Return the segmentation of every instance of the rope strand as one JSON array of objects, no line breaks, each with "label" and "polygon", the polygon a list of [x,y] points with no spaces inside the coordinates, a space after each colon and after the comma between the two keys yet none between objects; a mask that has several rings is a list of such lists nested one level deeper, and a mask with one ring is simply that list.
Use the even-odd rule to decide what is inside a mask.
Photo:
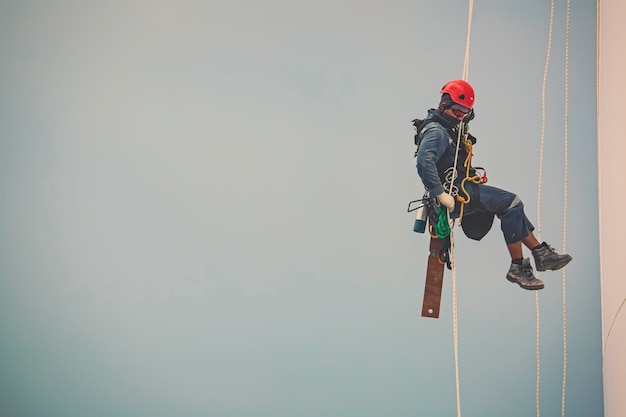
[{"label": "rope strand", "polygon": [[[453,320],[454,342],[455,375],[456,395],[457,417],[461,417],[460,386],[459,366],[458,355],[458,313],[457,296],[456,273],[455,250],[453,227],[450,232],[450,254],[452,266],[453,305]],[[473,13],[473,0],[469,0],[468,22],[468,26],[463,74],[462,79],[468,81],[469,67],[469,57],[472,19]],[[457,147],[453,169],[452,184],[454,181],[457,161],[461,134],[461,128],[459,127],[457,142]],[[448,214],[448,220],[450,223],[449,212]],[[451,193],[452,187],[450,187],[449,193]]]},{"label": "rope strand", "polygon": [[466,81],[469,79],[469,55],[470,45],[471,31],[473,12],[473,0],[469,0],[468,23],[468,28],[466,42],[466,49],[464,61],[464,67],[463,72],[462,79]]},{"label": "rope strand", "polygon": [[[452,276],[453,298],[453,327],[454,349],[455,371],[456,400],[457,412],[457,416],[461,417],[460,387],[459,365],[458,352],[458,318],[457,295],[456,274],[455,259],[454,230],[450,229],[450,254],[452,262]],[[448,214],[448,221],[449,219],[449,212]]]},{"label": "rope strand", "polygon": [[[452,266],[453,313],[453,325],[454,347],[455,371],[456,396],[457,406],[457,417],[461,417],[459,364],[458,359],[458,319],[457,296],[456,273],[455,251],[453,227],[450,227],[450,255]],[[450,195],[452,191],[452,185],[456,176],[456,169],[462,132],[461,124],[459,124],[457,137],[456,150],[452,173],[451,182],[448,192]],[[451,224],[450,213],[448,210],[447,215],[447,220],[449,224]]]},{"label": "rope strand", "polygon": [[[539,163],[538,188],[537,201],[537,237],[541,242],[541,198],[544,154],[545,134],[546,118],[546,88],[551,52],[552,39],[554,15],[554,0],[551,0],[551,5],[549,25],[547,51],[542,86],[541,106],[542,110],[541,134]],[[540,338],[540,303],[539,294],[537,291],[535,294],[536,320],[536,416],[540,417],[540,395],[541,373]]]},{"label": "rope strand", "polygon": [[[567,235],[568,181],[568,136],[569,114],[569,50],[570,28],[570,0],[567,1],[566,25],[565,56],[565,110],[564,143],[564,190],[563,229],[563,252],[566,253],[567,245]],[[561,417],[565,416],[566,381],[567,377],[567,296],[566,273],[566,268],[564,268],[562,274],[562,291],[563,329],[563,369],[562,388]]]}]

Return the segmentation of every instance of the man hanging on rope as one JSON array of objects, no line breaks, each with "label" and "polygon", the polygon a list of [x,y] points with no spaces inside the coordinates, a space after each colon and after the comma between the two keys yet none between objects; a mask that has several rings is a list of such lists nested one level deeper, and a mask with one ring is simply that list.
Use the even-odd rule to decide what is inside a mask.
[{"label": "man hanging on rope", "polygon": [[558,270],[567,265],[573,258],[567,254],[558,254],[547,242],[539,243],[533,233],[534,227],[525,215],[522,201],[516,194],[484,184],[486,177],[477,175],[478,168],[471,167],[472,146],[477,140],[467,132],[467,124],[473,119],[474,91],[471,85],[463,80],[453,80],[444,85],[440,92],[441,98],[438,108],[428,110],[428,117],[415,126],[418,130],[416,137],[418,148],[416,155],[417,172],[430,196],[435,197],[438,203],[448,209],[451,218],[460,218],[462,228],[465,234],[472,239],[479,240],[486,235],[491,228],[495,215],[501,220],[501,227],[512,261],[506,279],[528,290],[538,290],[544,288],[544,283],[535,277],[529,258],[524,258],[522,244],[531,250],[537,271]]}]

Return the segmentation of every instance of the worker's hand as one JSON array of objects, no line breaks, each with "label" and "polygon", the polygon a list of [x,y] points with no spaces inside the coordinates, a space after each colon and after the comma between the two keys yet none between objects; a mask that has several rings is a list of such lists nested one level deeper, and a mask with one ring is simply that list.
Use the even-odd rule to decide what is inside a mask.
[{"label": "worker's hand", "polygon": [[454,210],[455,204],[455,198],[450,195],[444,192],[438,195],[437,198],[440,204],[444,206],[451,212]]}]

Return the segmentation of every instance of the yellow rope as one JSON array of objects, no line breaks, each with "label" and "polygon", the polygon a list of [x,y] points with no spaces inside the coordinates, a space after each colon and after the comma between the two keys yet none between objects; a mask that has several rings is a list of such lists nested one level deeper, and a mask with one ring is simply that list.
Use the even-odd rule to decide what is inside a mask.
[{"label": "yellow rope", "polygon": [[465,147],[467,154],[467,156],[464,162],[464,166],[466,169],[465,176],[461,182],[460,191],[466,196],[457,195],[456,198],[461,204],[460,208],[459,221],[461,224],[464,211],[465,204],[469,203],[471,199],[470,195],[465,188],[465,183],[469,181],[476,184],[479,184],[483,182],[483,178],[478,175],[471,176],[470,173],[471,165],[471,161],[473,154],[473,146],[471,140],[467,139],[465,141]]}]

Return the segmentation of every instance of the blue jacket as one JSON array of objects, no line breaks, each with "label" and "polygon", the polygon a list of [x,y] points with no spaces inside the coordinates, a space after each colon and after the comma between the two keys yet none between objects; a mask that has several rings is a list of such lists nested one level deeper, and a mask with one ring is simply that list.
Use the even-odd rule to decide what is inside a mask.
[{"label": "blue jacket", "polygon": [[[446,181],[445,174],[446,170],[453,166],[456,150],[456,144],[458,132],[457,127],[458,121],[443,114],[434,109],[429,109],[427,119],[432,119],[432,122],[427,123],[418,134],[418,141],[419,145],[416,157],[417,172],[430,195],[434,197],[446,191],[443,185]],[[465,177],[465,169],[463,165],[467,155],[465,147],[461,145],[457,161],[457,174],[454,184],[459,188],[461,180]]]}]

